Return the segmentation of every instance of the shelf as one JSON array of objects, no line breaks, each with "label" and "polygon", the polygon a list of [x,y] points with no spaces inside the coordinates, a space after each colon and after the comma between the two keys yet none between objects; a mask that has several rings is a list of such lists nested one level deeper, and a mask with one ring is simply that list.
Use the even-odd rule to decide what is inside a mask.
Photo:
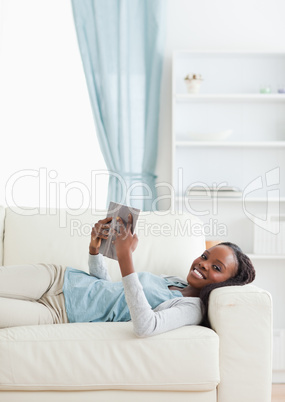
[{"label": "shelf", "polygon": [[265,255],[259,254],[249,254],[251,253],[247,254],[248,257],[253,260],[266,260],[270,259],[277,260],[285,260],[285,255],[269,254],[263,254]]},{"label": "shelf", "polygon": [[[219,197],[215,198],[209,197],[200,197],[200,199],[197,195],[195,198],[191,198],[190,200],[191,202],[195,201],[204,202],[211,202],[214,200],[218,200],[222,202],[241,202],[243,201],[242,197]],[[256,197],[250,197],[252,198],[246,197],[243,202],[255,202],[260,203],[264,202],[268,203],[273,202],[285,202],[285,197],[276,198]],[[176,195],[175,200],[176,202],[180,202],[189,199],[189,197],[177,196]]]},{"label": "shelf", "polygon": [[277,50],[267,49],[269,50],[243,50],[245,49],[239,50],[218,50],[208,49],[204,50],[198,49],[187,49],[183,49],[177,50],[173,52],[174,57],[181,56],[186,56],[190,55],[199,56],[242,56],[246,57],[255,56],[269,56],[267,57],[278,56],[285,57],[285,51],[281,49]]},{"label": "shelf", "polygon": [[253,142],[247,141],[242,141],[238,142],[238,141],[233,142],[225,141],[199,141],[186,140],[182,141],[175,141],[175,146],[178,147],[246,147],[251,148],[249,147],[260,148],[281,148],[285,147],[285,141],[251,141]]},{"label": "shelf", "polygon": [[176,94],[172,97],[178,102],[186,103],[189,102],[214,102],[212,101],[218,102],[225,101],[242,102],[246,101],[259,102],[285,102],[285,94],[262,94],[256,93],[258,94]]}]

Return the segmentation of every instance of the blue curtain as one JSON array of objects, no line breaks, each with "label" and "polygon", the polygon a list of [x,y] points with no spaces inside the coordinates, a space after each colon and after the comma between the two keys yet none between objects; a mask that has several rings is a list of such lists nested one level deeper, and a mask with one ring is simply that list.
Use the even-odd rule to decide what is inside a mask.
[{"label": "blue curtain", "polygon": [[145,210],[155,209],[152,202],[156,198],[155,171],[157,155],[160,90],[166,19],[166,0],[71,0],[77,35],[97,132],[101,149],[110,174],[107,205],[110,201],[121,202]]}]

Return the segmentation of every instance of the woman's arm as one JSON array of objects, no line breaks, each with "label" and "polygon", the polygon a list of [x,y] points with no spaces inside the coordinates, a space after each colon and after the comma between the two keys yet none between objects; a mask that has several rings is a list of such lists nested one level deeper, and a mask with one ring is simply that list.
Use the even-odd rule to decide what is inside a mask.
[{"label": "woman's arm", "polygon": [[149,304],[144,293],[143,288],[139,280],[137,273],[135,273],[132,258],[132,253],[135,249],[139,240],[136,235],[132,235],[131,230],[132,218],[130,215],[126,229],[121,219],[117,218],[120,228],[120,232],[116,236],[115,245],[122,276],[122,280],[124,288],[126,300],[129,308],[135,334],[140,337],[145,337],[155,335],[187,325],[196,325],[200,323],[202,318],[200,299],[196,298],[176,298],[163,303],[155,309],[160,311],[154,311]]},{"label": "woman's arm", "polygon": [[140,337],[146,337],[155,335],[169,331],[187,325],[198,325],[202,319],[202,311],[201,300],[198,298],[182,297],[169,300],[163,303],[153,310],[149,304],[144,293],[143,288],[136,273],[134,273],[122,278],[123,282],[126,300],[129,308],[135,334]]},{"label": "woman's arm", "polygon": [[89,266],[89,274],[103,280],[112,281],[112,280],[109,274],[103,258],[102,254],[99,254],[95,255],[89,254],[88,264]]},{"label": "woman's arm", "polygon": [[133,251],[136,249],[138,242],[138,238],[136,234],[132,234],[131,230],[133,219],[130,213],[128,217],[128,221],[126,229],[121,218],[119,217],[116,218],[119,224],[119,232],[116,232],[116,240],[114,241],[119,264],[122,276],[123,277],[135,272],[133,264],[132,255]]},{"label": "woman's arm", "polygon": [[99,252],[99,250],[101,243],[101,239],[107,239],[109,234],[110,224],[112,217],[109,217],[104,219],[97,222],[92,229],[90,242],[89,249],[89,257],[88,261],[89,269],[90,274],[100,279],[111,281],[112,280],[107,270],[103,257]]}]

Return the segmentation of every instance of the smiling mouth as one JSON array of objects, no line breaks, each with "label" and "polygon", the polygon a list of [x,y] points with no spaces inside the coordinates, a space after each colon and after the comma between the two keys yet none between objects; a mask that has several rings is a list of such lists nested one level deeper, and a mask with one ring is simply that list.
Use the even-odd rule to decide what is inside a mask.
[{"label": "smiling mouth", "polygon": [[193,271],[195,274],[196,275],[200,278],[202,279],[206,279],[204,275],[196,268],[194,268]]}]

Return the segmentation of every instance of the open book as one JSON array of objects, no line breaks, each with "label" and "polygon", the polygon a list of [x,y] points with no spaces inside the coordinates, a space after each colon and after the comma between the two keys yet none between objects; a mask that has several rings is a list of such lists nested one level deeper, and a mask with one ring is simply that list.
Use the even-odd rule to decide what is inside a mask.
[{"label": "open book", "polygon": [[[131,212],[133,218],[133,222],[132,224],[131,231],[133,234],[136,224],[140,211],[140,210],[135,208],[113,202],[110,202],[107,217],[113,217],[110,228],[119,231],[118,223],[115,217],[119,216],[122,220],[126,228],[128,220],[128,216]],[[101,245],[99,251],[103,255],[115,260],[118,260],[115,245],[111,242],[115,239],[115,235],[110,234],[107,240],[103,239],[101,241]]]}]

